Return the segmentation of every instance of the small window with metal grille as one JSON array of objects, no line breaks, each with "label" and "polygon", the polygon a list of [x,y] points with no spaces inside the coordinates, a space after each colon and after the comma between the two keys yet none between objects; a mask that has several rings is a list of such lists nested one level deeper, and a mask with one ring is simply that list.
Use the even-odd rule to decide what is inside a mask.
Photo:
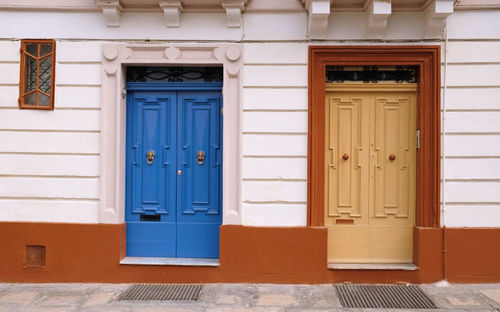
[{"label": "small window with metal grille", "polygon": [[54,106],[55,57],[55,40],[21,40],[21,63],[20,87],[19,108],[26,109],[41,109],[52,110]]}]

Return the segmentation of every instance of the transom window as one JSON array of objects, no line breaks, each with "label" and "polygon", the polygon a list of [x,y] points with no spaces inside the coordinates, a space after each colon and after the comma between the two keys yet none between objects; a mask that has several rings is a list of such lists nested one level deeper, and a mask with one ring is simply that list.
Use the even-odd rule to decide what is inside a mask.
[{"label": "transom window", "polygon": [[129,82],[223,82],[223,72],[222,67],[210,66],[212,67],[184,67],[180,66],[160,67],[142,67],[132,66],[127,68],[127,72],[126,81]]},{"label": "transom window", "polygon": [[48,109],[50,110],[54,108],[54,102],[55,44],[55,40],[22,40],[21,45],[21,67],[20,88],[19,107],[25,109]]},{"label": "transom window", "polygon": [[326,82],[329,83],[359,82],[366,83],[390,82],[403,83],[418,83],[418,66],[326,66]]}]

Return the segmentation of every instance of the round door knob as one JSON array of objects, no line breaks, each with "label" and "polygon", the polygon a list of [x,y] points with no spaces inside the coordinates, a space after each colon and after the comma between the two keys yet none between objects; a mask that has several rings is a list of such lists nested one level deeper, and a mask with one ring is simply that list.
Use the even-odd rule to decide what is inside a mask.
[{"label": "round door knob", "polygon": [[390,156],[389,154],[389,160],[394,161],[396,159],[396,155],[395,154],[391,154]]},{"label": "round door knob", "polygon": [[344,160],[348,160],[349,159],[349,155],[347,153],[342,156],[342,157]]}]

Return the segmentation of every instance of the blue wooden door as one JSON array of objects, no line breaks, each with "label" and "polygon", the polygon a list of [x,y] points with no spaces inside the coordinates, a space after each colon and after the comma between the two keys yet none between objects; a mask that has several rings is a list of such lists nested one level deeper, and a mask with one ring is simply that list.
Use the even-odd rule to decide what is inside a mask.
[{"label": "blue wooden door", "polygon": [[127,97],[127,150],[126,211],[127,233],[127,256],[158,257],[219,258],[219,230],[222,220],[221,202],[222,162],[221,111],[222,101],[220,91],[129,91]]}]

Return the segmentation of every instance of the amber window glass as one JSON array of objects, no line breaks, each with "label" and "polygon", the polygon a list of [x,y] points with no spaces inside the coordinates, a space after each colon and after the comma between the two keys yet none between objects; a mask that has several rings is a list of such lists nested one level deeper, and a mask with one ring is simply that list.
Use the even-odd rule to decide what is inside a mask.
[{"label": "amber window glass", "polygon": [[19,107],[26,109],[48,109],[50,110],[54,108],[55,54],[55,40],[22,40],[21,45],[21,65],[20,88]]}]

